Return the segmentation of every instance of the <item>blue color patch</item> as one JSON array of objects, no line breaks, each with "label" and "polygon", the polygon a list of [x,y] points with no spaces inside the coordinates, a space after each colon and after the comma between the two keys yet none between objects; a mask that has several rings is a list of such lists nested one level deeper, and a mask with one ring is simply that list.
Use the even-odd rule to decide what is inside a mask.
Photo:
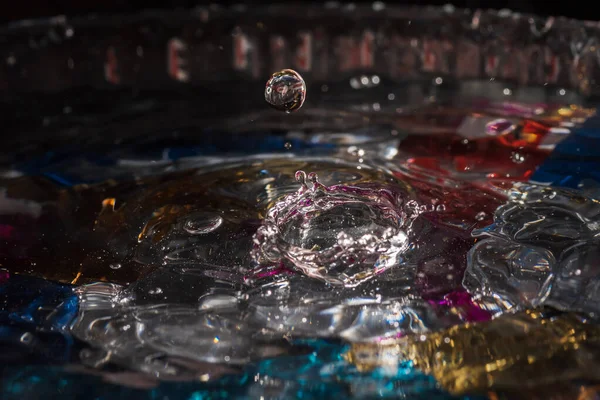
[{"label": "blue color patch", "polygon": [[76,315],[78,308],[78,299],[70,286],[58,284],[40,279],[17,275],[12,275],[7,282],[0,284],[0,347],[0,364],[10,364],[31,362],[62,363],[70,360],[73,343],[73,339],[68,331],[68,327]]},{"label": "blue color patch", "polygon": [[530,182],[570,188],[581,188],[585,185],[589,186],[593,181],[600,185],[600,117],[594,116],[586,121],[582,126],[572,132],[568,137],[558,144],[552,153],[539,167],[532,177]]},{"label": "blue color patch", "polygon": [[[146,381],[153,387],[146,389],[122,386],[113,384],[120,372],[114,370],[108,375],[73,373],[57,367],[42,367],[30,366],[4,372],[4,379],[0,387],[0,398],[7,400],[23,400],[43,394],[44,399],[75,398],[128,400],[179,399],[193,400],[208,399],[290,399],[387,398],[394,399],[399,398],[419,400],[482,400],[486,397],[454,397],[440,390],[434,379],[414,369],[409,363],[400,366],[395,373],[383,373],[377,370],[370,372],[360,372],[342,357],[348,347],[340,343],[316,340],[295,343],[306,350],[299,354],[279,357],[248,365],[238,374],[230,373],[208,382],[158,382],[147,376]],[[132,376],[123,375],[123,382],[132,382]],[[218,371],[217,366],[210,371]]]}]

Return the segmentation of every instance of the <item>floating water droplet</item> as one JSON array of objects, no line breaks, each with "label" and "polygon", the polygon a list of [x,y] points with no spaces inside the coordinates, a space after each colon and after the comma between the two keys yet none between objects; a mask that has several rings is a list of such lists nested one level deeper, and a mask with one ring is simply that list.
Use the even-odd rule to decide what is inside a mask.
[{"label": "floating water droplet", "polygon": [[119,263],[112,263],[114,264],[110,264],[109,267],[114,270],[117,270],[121,268],[123,266]]},{"label": "floating water droplet", "polygon": [[296,71],[289,69],[285,69],[273,74],[267,82],[265,89],[265,99],[270,106],[280,111],[284,111],[288,113],[295,111],[301,108],[305,100],[306,94],[306,86],[304,80]]},{"label": "floating water droplet", "polygon": [[481,221],[485,219],[487,215],[485,212],[481,211],[482,212],[477,213],[475,217],[475,218],[477,221]]},{"label": "floating water droplet", "polygon": [[290,142],[286,142],[284,145],[284,146],[286,150],[290,150],[292,148],[292,144]]},{"label": "floating water droplet", "polygon": [[488,123],[486,126],[486,133],[491,136],[501,136],[512,132],[517,128],[511,121],[504,119],[498,119]]},{"label": "floating water droplet", "polygon": [[223,222],[223,218],[218,215],[210,213],[198,213],[193,216],[186,221],[183,228],[186,232],[192,235],[200,235],[209,233],[215,230],[221,226]]}]

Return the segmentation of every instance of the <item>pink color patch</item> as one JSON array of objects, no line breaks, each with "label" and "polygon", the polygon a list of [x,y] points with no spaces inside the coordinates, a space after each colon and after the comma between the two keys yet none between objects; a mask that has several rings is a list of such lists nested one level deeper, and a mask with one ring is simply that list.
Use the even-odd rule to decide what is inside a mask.
[{"label": "pink color patch", "polygon": [[8,281],[9,277],[10,276],[8,271],[3,269],[0,269],[0,284],[2,284]]}]

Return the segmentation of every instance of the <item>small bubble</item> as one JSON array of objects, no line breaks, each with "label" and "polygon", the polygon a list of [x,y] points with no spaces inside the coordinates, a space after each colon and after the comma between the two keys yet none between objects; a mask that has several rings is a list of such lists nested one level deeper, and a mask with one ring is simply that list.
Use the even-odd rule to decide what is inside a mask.
[{"label": "small bubble", "polygon": [[198,215],[192,217],[185,222],[183,229],[188,233],[192,235],[197,235],[206,234],[211,232],[215,230],[221,226],[223,222],[223,218],[221,216],[208,213],[204,214]]},{"label": "small bubble", "polygon": [[26,332],[21,336],[20,341],[25,344],[30,344],[33,342],[34,338],[34,337],[30,332]]},{"label": "small bubble", "polygon": [[158,288],[149,291],[149,294],[155,295],[153,294],[159,294],[163,293],[163,291],[160,287],[156,287]]},{"label": "small bubble", "polygon": [[477,221],[481,221],[485,219],[487,215],[485,212],[481,211],[482,212],[477,213],[475,217],[475,218]]},{"label": "small bubble", "polygon": [[518,164],[522,164],[525,160],[525,155],[521,154],[523,153],[516,152],[512,152],[511,156],[511,160],[515,163]]},{"label": "small bubble", "polygon": [[493,136],[501,136],[512,132],[517,128],[512,122],[505,119],[498,119],[488,123],[486,126],[486,134]]},{"label": "small bubble", "polygon": [[284,145],[284,147],[286,150],[290,150],[292,148],[292,144],[290,142],[286,142]]},{"label": "small bubble", "polygon": [[302,77],[296,71],[289,69],[285,69],[273,74],[267,82],[265,89],[265,99],[269,105],[277,110],[289,113],[297,110],[301,108],[305,100],[306,94],[306,85]]},{"label": "small bubble", "polygon": [[114,270],[117,270],[121,268],[123,266],[119,263],[113,263],[115,264],[110,264],[109,267]]}]

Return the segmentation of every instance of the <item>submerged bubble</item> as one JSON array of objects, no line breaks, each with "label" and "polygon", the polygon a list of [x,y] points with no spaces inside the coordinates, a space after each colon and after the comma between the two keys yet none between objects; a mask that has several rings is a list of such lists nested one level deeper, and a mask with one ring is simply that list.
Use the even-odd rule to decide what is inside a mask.
[{"label": "submerged bubble", "polygon": [[265,99],[270,106],[280,111],[291,112],[296,111],[302,107],[306,96],[306,86],[304,80],[296,71],[289,69],[284,69],[273,74],[267,82],[265,89]]}]

